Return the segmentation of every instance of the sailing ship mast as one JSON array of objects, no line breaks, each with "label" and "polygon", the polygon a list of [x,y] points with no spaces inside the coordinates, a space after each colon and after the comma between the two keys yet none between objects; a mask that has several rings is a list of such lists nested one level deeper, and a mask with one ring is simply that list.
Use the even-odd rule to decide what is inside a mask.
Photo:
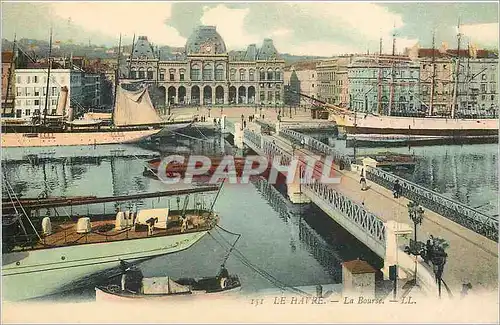
[{"label": "sailing ship mast", "polygon": [[392,53],[391,72],[390,91],[390,100],[389,104],[388,113],[387,115],[390,116],[392,112],[392,108],[394,101],[394,89],[395,61],[395,37],[396,35],[394,30],[392,37],[393,35]]},{"label": "sailing ship mast", "polygon": [[46,94],[45,101],[44,114],[43,123],[45,126],[46,122],[46,119],[48,107],[49,89],[50,80],[51,64],[52,41],[52,29],[51,27],[50,32],[49,48],[48,59],[48,71],[46,87]]},{"label": "sailing ship mast", "polygon": [[457,52],[456,67],[456,71],[454,87],[452,103],[451,112],[451,118],[455,118],[457,103],[457,96],[459,88],[459,82],[458,77],[459,79],[460,65],[460,45],[461,41],[460,24],[460,18],[458,22],[457,40],[458,44],[457,45]]},{"label": "sailing ship mast", "polygon": [[7,113],[6,112],[7,104],[10,93],[11,84],[12,74],[15,67],[16,47],[16,34],[14,35],[13,50],[12,54],[13,53],[9,70],[8,76],[8,80],[5,99],[3,110],[3,114]]},{"label": "sailing ship mast", "polygon": [[434,98],[435,80],[436,74],[435,53],[435,33],[433,30],[432,41],[432,70],[431,89],[430,88],[431,93],[429,111],[429,116],[432,116],[434,113],[433,107],[434,105]]},{"label": "sailing ship mast", "polygon": [[382,114],[382,86],[381,88],[382,70],[381,60],[382,52],[382,38],[380,38],[379,49],[379,55],[377,60],[378,72],[378,81],[377,85],[378,89],[378,112],[381,116]]},{"label": "sailing ship mast", "polygon": [[115,71],[115,78],[114,97],[112,111],[111,119],[111,123],[114,124],[114,119],[116,103],[117,93],[118,86],[119,80],[120,59],[121,55],[121,41],[122,35],[120,34],[118,50],[117,67]]},{"label": "sailing ship mast", "polygon": [[130,58],[129,61],[129,65],[128,69],[129,73],[129,79],[132,79],[131,70],[133,56],[135,44],[135,33],[134,33],[132,45]]}]

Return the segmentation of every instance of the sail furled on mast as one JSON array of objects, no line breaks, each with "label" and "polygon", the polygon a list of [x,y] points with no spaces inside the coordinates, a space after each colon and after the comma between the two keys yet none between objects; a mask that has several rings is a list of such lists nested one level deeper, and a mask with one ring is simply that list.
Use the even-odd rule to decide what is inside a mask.
[{"label": "sail furled on mast", "polygon": [[114,111],[113,122],[115,126],[133,126],[153,124],[158,124],[162,122],[153,105],[147,88],[135,91],[124,90],[120,85],[117,89],[116,99]]}]

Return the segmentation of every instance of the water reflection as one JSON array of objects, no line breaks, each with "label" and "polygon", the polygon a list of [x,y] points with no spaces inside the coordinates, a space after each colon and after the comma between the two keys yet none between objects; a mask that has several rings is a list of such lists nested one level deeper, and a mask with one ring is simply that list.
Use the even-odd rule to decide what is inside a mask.
[{"label": "water reflection", "polygon": [[[498,215],[498,144],[471,144],[469,145],[444,145],[409,147],[381,147],[377,148],[361,147],[356,147],[356,153],[358,157],[363,155],[389,151],[404,154],[413,154],[417,158],[415,167],[412,171],[401,169],[392,170],[398,175],[425,187],[436,191],[455,200],[465,203],[470,206],[479,209],[485,213],[492,215]],[[325,142],[333,142],[336,149],[348,155],[353,155],[354,148],[346,148],[346,140],[337,140],[333,134],[327,140],[325,134],[310,133],[310,135]]]},{"label": "water reflection", "polygon": [[[306,207],[294,207],[289,204],[277,213],[253,185],[226,184],[214,207],[221,217],[220,225],[224,228],[242,235],[236,247],[246,259],[283,283],[292,286],[298,286],[340,282],[340,263],[351,256],[361,257],[370,256],[371,252],[351,236],[347,236],[339,226],[328,222],[330,218]],[[33,150],[30,157],[20,150],[7,152],[4,156],[4,173],[19,197],[37,197],[41,194],[51,196],[74,196],[85,195],[106,196],[168,190],[172,187],[157,180],[141,175],[147,160],[160,154],[157,149],[124,145],[90,148],[58,148],[42,151]],[[149,260],[139,265],[146,276],[198,277],[215,275],[227,251],[227,245],[223,248],[219,242],[234,242],[234,236],[216,230],[188,250]],[[239,275],[244,285],[243,292],[250,292],[275,286],[272,282],[248,267],[249,266],[232,253],[226,264],[230,271]],[[173,143],[158,143],[163,155],[179,147],[187,147],[191,153],[223,152],[227,149],[226,142],[216,135],[202,144],[194,140],[179,139]],[[105,208],[108,213],[113,213],[115,207],[99,204],[77,211],[78,207],[69,208],[70,211],[59,210],[58,214],[71,213],[97,213]],[[87,287],[73,292],[73,298],[93,299],[93,283],[85,278],[82,283]],[[136,204],[140,206],[175,206],[175,198],[167,198],[160,202],[156,200],[122,203],[127,205]],[[326,224],[319,225],[326,233],[342,239],[333,241],[319,232],[313,223],[326,219]],[[60,295],[58,299],[69,300],[72,295]]]}]

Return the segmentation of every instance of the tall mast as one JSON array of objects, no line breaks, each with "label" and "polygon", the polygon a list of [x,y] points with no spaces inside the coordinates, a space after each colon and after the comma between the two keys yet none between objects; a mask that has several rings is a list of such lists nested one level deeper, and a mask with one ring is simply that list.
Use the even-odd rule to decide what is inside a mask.
[{"label": "tall mast", "polygon": [[[469,110],[468,109],[469,105],[469,89],[468,85],[469,81],[470,61],[470,42],[468,42],[468,52],[467,59],[466,74],[464,79],[465,93],[465,98],[466,104],[465,109]],[[474,102],[473,101],[472,106],[474,106]]]},{"label": "tall mast", "polygon": [[459,89],[459,82],[458,77],[459,79],[460,65],[460,45],[461,41],[460,24],[460,18],[458,22],[457,41],[457,50],[456,69],[456,73],[455,77],[454,90],[452,103],[451,112],[451,118],[455,118],[457,102],[457,97]]},{"label": "tall mast", "polygon": [[436,73],[435,54],[435,33],[433,30],[432,39],[432,72],[431,87],[430,91],[431,91],[430,103],[429,110],[429,115],[432,116],[434,112],[433,113],[434,95],[435,81]]},{"label": "tall mast", "polygon": [[52,28],[51,26],[50,33],[49,47],[48,60],[48,71],[46,87],[46,94],[45,101],[44,114],[43,123],[45,126],[46,122],[46,119],[48,107],[49,89],[50,79],[51,65],[51,61],[52,41]]},{"label": "tall mast", "polygon": [[378,80],[377,84],[378,96],[378,112],[381,116],[382,114],[382,88],[381,84],[382,74],[382,67],[380,59],[381,59],[382,53],[382,38],[380,38],[379,49],[379,56],[377,60],[378,72]]},{"label": "tall mast", "polygon": [[135,33],[134,33],[132,45],[130,58],[129,59],[129,68],[128,66],[129,76],[128,76],[131,80],[131,68],[133,56],[135,44]]},{"label": "tall mast", "polygon": [[392,54],[391,71],[390,90],[390,99],[388,111],[388,115],[390,116],[392,112],[392,108],[394,101],[394,84],[395,64],[395,38],[396,34],[394,29],[393,35]]},{"label": "tall mast", "polygon": [[11,84],[12,74],[15,67],[16,47],[16,33],[14,36],[13,51],[12,58],[9,70],[8,77],[8,82],[7,84],[6,95],[3,110],[3,114],[7,113],[6,112],[7,104],[10,93]]},{"label": "tall mast", "polygon": [[119,81],[119,70],[120,66],[121,50],[121,39],[122,37],[120,33],[118,50],[117,67],[115,73],[115,78],[114,97],[112,111],[112,118],[111,118],[113,125],[116,102],[118,85]]}]

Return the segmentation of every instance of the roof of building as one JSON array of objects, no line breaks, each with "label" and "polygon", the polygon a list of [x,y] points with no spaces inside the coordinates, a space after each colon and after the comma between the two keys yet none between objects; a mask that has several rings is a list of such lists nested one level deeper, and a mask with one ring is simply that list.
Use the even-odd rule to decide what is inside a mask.
[{"label": "roof of building", "polygon": [[155,57],[154,50],[150,43],[149,42],[146,36],[139,36],[137,42],[135,43],[132,55],[133,58],[142,58],[146,57],[148,59],[154,59]]},{"label": "roof of building", "polygon": [[[434,51],[434,57],[439,58],[443,57],[458,56],[458,49],[442,49],[422,48],[418,49],[418,57],[432,57]],[[498,58],[498,55],[492,51],[482,49],[478,49],[476,52],[476,58]],[[469,49],[460,49],[460,57],[472,57],[473,55]]]},{"label": "roof of building", "polygon": [[185,50],[188,55],[203,54],[222,54],[226,53],[226,46],[222,38],[216,30],[216,26],[198,26],[194,31],[188,39],[186,43]]},{"label": "roof of building", "polygon": [[375,273],[376,271],[370,264],[365,261],[357,259],[357,260],[348,261],[341,264],[346,268],[353,274],[360,274],[371,273]]},{"label": "roof of building", "polygon": [[264,39],[262,47],[259,50],[257,54],[257,60],[267,60],[280,59],[279,54],[274,45],[272,39]]}]

